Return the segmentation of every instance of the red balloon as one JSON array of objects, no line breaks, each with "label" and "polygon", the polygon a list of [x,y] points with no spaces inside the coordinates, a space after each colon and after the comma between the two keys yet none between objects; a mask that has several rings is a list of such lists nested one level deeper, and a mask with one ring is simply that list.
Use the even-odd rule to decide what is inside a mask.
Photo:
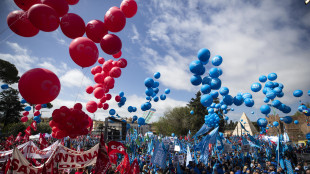
[{"label": "red balloon", "polygon": [[94,42],[87,38],[83,37],[78,37],[72,41],[69,47],[69,52],[72,59],[76,64],[82,67],[88,67],[93,65],[96,63],[99,54],[98,49]]},{"label": "red balloon", "polygon": [[35,111],[34,114],[34,116],[36,116],[40,115],[40,112],[39,111]]},{"label": "red balloon", "polygon": [[37,4],[42,2],[39,0],[14,0],[15,4],[21,9],[25,11],[27,11],[32,5]]},{"label": "red balloon", "polygon": [[112,56],[115,58],[120,58],[122,54],[122,51],[120,51]]},{"label": "red balloon", "polygon": [[36,110],[40,110],[42,108],[41,104],[37,104],[35,107]]},{"label": "red balloon", "polygon": [[24,115],[22,116],[28,116],[29,114],[29,112],[28,111],[24,111],[22,114]]},{"label": "red balloon", "polygon": [[120,7],[121,10],[127,18],[130,18],[134,16],[137,12],[138,7],[136,1],[134,0],[123,0]]},{"label": "red balloon", "polygon": [[109,31],[114,32],[118,32],[122,30],[125,27],[126,23],[126,18],[123,12],[117,7],[111,7],[106,13],[104,17],[104,20]]},{"label": "red balloon", "polygon": [[125,68],[127,65],[127,60],[123,58],[122,58],[118,60],[118,65],[117,63],[118,67],[123,68]]},{"label": "red balloon", "polygon": [[77,103],[74,105],[74,109],[78,110],[82,110],[82,104],[81,103]]},{"label": "red balloon", "polygon": [[106,110],[109,108],[109,104],[105,103],[103,105],[103,109]]},{"label": "red balloon", "polygon": [[92,86],[88,86],[86,89],[86,91],[89,95],[90,94],[93,92],[94,88]]},{"label": "red balloon", "polygon": [[51,128],[56,127],[57,127],[57,123],[55,121],[51,120],[49,123],[49,124]]},{"label": "red balloon", "polygon": [[74,5],[78,3],[80,1],[78,0],[66,0],[69,5]]},{"label": "red balloon", "polygon": [[61,17],[68,13],[69,10],[69,6],[66,0],[42,0],[42,3],[47,5],[53,8],[57,13],[59,17]]},{"label": "red balloon", "polygon": [[94,69],[96,73],[101,73],[102,71],[102,67],[100,66],[96,66]]},{"label": "red balloon", "polygon": [[97,73],[96,75],[95,73],[94,80],[96,83],[103,83],[105,78],[103,74],[99,73]]},{"label": "red balloon", "polygon": [[96,74],[95,69],[95,67],[94,67],[92,68],[91,69],[91,74],[95,75]]},{"label": "red balloon", "polygon": [[98,61],[99,64],[103,64],[105,61],[106,60],[102,57],[100,57],[99,56]]},{"label": "red balloon", "polygon": [[115,81],[114,78],[110,77],[112,76],[107,76],[104,80],[104,84],[108,87],[106,88],[112,89],[114,86]]},{"label": "red balloon", "polygon": [[106,101],[106,97],[104,95],[100,100],[101,103],[105,103]]},{"label": "red balloon", "polygon": [[25,116],[21,118],[21,122],[27,122],[28,121],[28,117],[26,116]]},{"label": "red balloon", "polygon": [[43,104],[48,103],[54,100],[58,95],[60,91],[61,87],[60,82],[57,76],[51,71],[46,69],[40,68],[35,68],[24,73],[20,79],[18,85],[19,91],[22,97],[28,102],[32,104]]},{"label": "red balloon", "polygon": [[84,35],[85,31],[85,23],[83,19],[78,15],[73,13],[69,13],[65,15],[61,18],[60,26],[63,33],[68,37],[72,39],[74,39],[78,37],[82,37]]},{"label": "red balloon", "polygon": [[93,88],[94,89],[98,88],[99,87],[103,88],[103,84],[102,83],[98,83],[94,85]]},{"label": "red balloon", "polygon": [[104,92],[105,90],[103,88],[99,87],[94,90],[94,94],[95,98],[100,99],[104,96]]},{"label": "red balloon", "polygon": [[112,60],[107,60],[109,61],[105,61],[102,66],[102,69],[103,71],[108,73],[112,68],[113,66],[112,62],[114,61]]},{"label": "red balloon", "polygon": [[109,75],[114,78],[117,78],[121,76],[121,69],[118,67],[113,67],[110,71]]},{"label": "red balloon", "polygon": [[100,43],[101,40],[104,35],[108,34],[108,30],[105,23],[99,20],[93,20],[89,22],[88,22],[86,26],[86,34],[88,38],[97,43]]},{"label": "red balloon", "polygon": [[102,108],[103,106],[104,105],[100,102],[97,103],[98,107],[98,108]]},{"label": "red balloon", "polygon": [[38,34],[39,33],[39,29],[35,28],[32,24],[27,17],[27,13],[23,11],[18,10],[11,12],[7,17],[7,23],[10,29],[15,33],[21,36],[26,37],[32,37]]},{"label": "red balloon", "polygon": [[110,94],[106,94],[105,96],[106,100],[110,100],[112,97],[112,95]]},{"label": "red balloon", "polygon": [[56,11],[51,7],[47,5],[43,4],[34,4],[28,11],[27,16],[31,23],[37,28],[41,30],[46,32],[50,32],[56,30],[58,27],[60,22],[59,17]]},{"label": "red balloon", "polygon": [[120,102],[121,98],[118,94],[116,97],[115,95],[115,100],[116,102]]},{"label": "red balloon", "polygon": [[112,55],[117,53],[121,50],[122,46],[122,43],[119,37],[113,34],[106,34],[102,39],[100,43],[100,45],[103,51],[107,54]]},{"label": "red balloon", "polygon": [[92,113],[96,112],[97,108],[97,103],[94,101],[89,101],[86,105],[86,110],[91,113]]}]

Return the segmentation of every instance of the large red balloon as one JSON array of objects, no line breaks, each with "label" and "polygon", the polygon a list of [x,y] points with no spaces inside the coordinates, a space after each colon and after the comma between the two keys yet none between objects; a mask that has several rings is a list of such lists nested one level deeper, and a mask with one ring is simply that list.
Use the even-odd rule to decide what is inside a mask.
[{"label": "large red balloon", "polygon": [[92,86],[88,86],[86,89],[86,91],[89,95],[90,94],[93,92],[94,88]]},{"label": "large red balloon", "polygon": [[91,113],[92,113],[96,112],[97,108],[97,103],[94,101],[89,101],[86,105],[86,110]]},{"label": "large red balloon", "polygon": [[21,9],[25,11],[26,11],[33,5],[38,3],[42,3],[41,2],[40,0],[14,0],[15,4]]},{"label": "large red balloon", "polygon": [[113,34],[106,34],[102,39],[100,43],[100,45],[103,51],[107,54],[112,55],[117,53],[121,50],[122,46],[122,43],[119,37]]},{"label": "large red balloon", "polygon": [[25,116],[21,118],[21,122],[27,122],[28,121],[28,117],[26,116]]},{"label": "large red balloon", "polygon": [[117,63],[118,67],[123,68],[125,68],[127,65],[127,60],[123,58],[122,58],[118,60],[118,65]]},{"label": "large red balloon", "polygon": [[24,73],[21,77],[18,84],[19,91],[22,97],[28,102],[32,104],[43,104],[48,103],[54,100],[58,95],[60,91],[61,87],[60,82],[57,76],[51,71],[46,69],[40,68],[35,68]]},{"label": "large red balloon", "polygon": [[121,10],[127,18],[130,18],[134,16],[137,12],[137,4],[135,0],[123,0],[120,7]]},{"label": "large red balloon", "polygon": [[103,88],[99,87],[94,90],[94,94],[95,98],[100,99],[104,96],[104,94],[105,90]]},{"label": "large red balloon", "polygon": [[85,31],[85,23],[83,19],[78,15],[73,13],[69,13],[65,15],[61,18],[60,26],[63,33],[68,37],[72,39],[74,39],[78,37],[82,37],[84,35]]},{"label": "large red balloon", "polygon": [[80,1],[78,0],[66,0],[69,5],[74,5],[78,3]]},{"label": "large red balloon", "polygon": [[69,9],[69,6],[66,0],[42,0],[42,3],[47,5],[51,7],[56,11],[59,16],[60,17],[61,17],[68,13]]},{"label": "large red balloon", "polygon": [[107,27],[109,31],[114,32],[118,32],[120,31],[125,27],[126,23],[126,18],[123,12],[117,7],[111,7],[106,13],[104,17],[104,20]]},{"label": "large red balloon", "polygon": [[100,57],[99,56],[98,61],[99,64],[103,64],[105,61],[106,60],[102,57]]},{"label": "large red balloon", "polygon": [[69,47],[69,52],[72,59],[76,64],[82,67],[87,67],[91,66],[95,64],[98,58],[99,52],[98,54],[98,49],[94,42],[91,40],[87,38],[83,37],[78,37],[72,41]]},{"label": "large red balloon", "polygon": [[121,69],[118,67],[114,67],[110,70],[109,74],[111,77],[116,78],[120,77],[121,75]]},{"label": "large red balloon", "polygon": [[104,80],[104,84],[108,87],[106,88],[112,89],[114,86],[115,81],[114,78],[110,77],[112,76],[107,76]]},{"label": "large red balloon", "polygon": [[36,110],[40,110],[42,107],[42,105],[41,104],[37,104],[35,107]]},{"label": "large red balloon", "polygon": [[104,35],[108,34],[108,30],[105,23],[99,20],[93,20],[89,22],[88,22],[86,26],[86,34],[88,38],[97,43],[100,43],[101,40]]},{"label": "large red balloon", "polygon": [[7,17],[7,23],[10,29],[15,33],[21,36],[26,37],[32,37],[38,34],[39,31],[40,30],[35,27],[34,27],[27,17],[27,13],[23,11],[18,10],[11,12]]},{"label": "large red balloon", "polygon": [[34,4],[28,11],[27,16],[31,23],[37,28],[41,30],[46,32],[50,32],[55,30],[58,28],[60,20],[59,21],[59,17],[56,11],[51,7],[47,5],[43,4]]},{"label": "large red balloon", "polygon": [[120,51],[112,56],[115,58],[120,58],[122,54],[122,51]]}]

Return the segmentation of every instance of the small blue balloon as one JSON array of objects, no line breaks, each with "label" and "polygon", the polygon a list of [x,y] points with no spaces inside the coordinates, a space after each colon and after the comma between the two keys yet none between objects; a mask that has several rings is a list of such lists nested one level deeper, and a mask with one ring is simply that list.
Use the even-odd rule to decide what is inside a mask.
[{"label": "small blue balloon", "polygon": [[221,108],[222,110],[226,110],[227,109],[227,105],[222,105]]},{"label": "small blue balloon", "polygon": [[276,121],[274,121],[273,124],[273,126],[277,127],[278,125],[279,127],[279,123]]},{"label": "small blue balloon", "polygon": [[3,84],[2,86],[1,84],[1,89],[5,89],[4,90],[9,88],[8,84]]},{"label": "small blue balloon", "polygon": [[236,106],[238,106],[242,105],[244,99],[243,98],[241,95],[236,95],[238,96],[235,96],[233,101]]},{"label": "small blue balloon", "polygon": [[272,102],[272,106],[276,108],[278,108],[282,103],[278,100],[273,100]]},{"label": "small blue balloon", "polygon": [[198,59],[202,62],[207,62],[209,60],[210,56],[210,51],[208,49],[204,48],[203,48],[199,50],[197,54]]},{"label": "small blue balloon", "polygon": [[121,103],[125,103],[126,101],[126,97],[121,97],[120,102]]},{"label": "small blue balloon", "polygon": [[271,109],[270,109],[269,105],[262,105],[260,108],[261,113],[266,115],[270,113]]},{"label": "small blue balloon", "polygon": [[220,76],[223,74],[222,69],[221,68],[217,68]]},{"label": "small blue balloon", "polygon": [[201,92],[204,94],[209,94],[211,91],[211,86],[207,84],[203,85],[201,87]]},{"label": "small blue balloon", "polygon": [[159,82],[158,81],[154,81],[152,88],[156,88],[159,87]]},{"label": "small blue balloon", "polygon": [[170,93],[170,89],[168,88],[166,89],[165,90],[165,94],[169,94]]},{"label": "small blue balloon", "polygon": [[141,116],[138,120],[138,123],[140,126],[145,124],[145,119],[142,117]]},{"label": "small blue balloon", "polygon": [[40,119],[40,117],[38,116],[36,116],[32,119],[36,121]]},{"label": "small blue balloon", "polygon": [[192,111],[191,109],[190,114],[193,115],[194,113],[193,109]]},{"label": "small blue balloon", "polygon": [[212,108],[208,109],[208,113],[211,114],[215,113],[214,112],[214,110],[215,109]]},{"label": "small blue balloon", "polygon": [[272,89],[273,87],[274,89],[274,83],[272,81],[268,81],[265,83],[265,87],[268,87]]},{"label": "small blue balloon", "polygon": [[277,74],[275,73],[271,73],[269,74],[268,75],[268,80],[273,81],[277,79]]},{"label": "small blue balloon", "polygon": [[272,90],[277,94],[280,94],[282,92],[282,88],[278,87],[276,87]]},{"label": "small blue balloon", "polygon": [[131,112],[129,113],[133,112],[133,107],[132,106],[128,106],[128,112]]},{"label": "small blue balloon", "polygon": [[234,111],[234,108],[232,108],[229,110]]},{"label": "small blue balloon", "polygon": [[110,115],[115,115],[116,111],[114,109],[110,109],[109,112]]},{"label": "small blue balloon", "polygon": [[43,108],[47,108],[47,104],[41,104],[42,109]]},{"label": "small blue balloon", "polygon": [[202,83],[203,85],[206,84],[210,85],[211,83],[212,78],[208,76],[207,76],[202,79]]},{"label": "small blue balloon", "polygon": [[205,69],[202,63],[200,62],[202,61],[197,60],[195,60],[191,62],[189,66],[190,71],[194,74],[197,75],[203,75],[205,71]]},{"label": "small blue balloon", "polygon": [[254,111],[252,111],[251,114],[254,114]]},{"label": "small blue balloon", "polygon": [[222,106],[220,104],[216,104],[215,107],[216,108],[218,109]]},{"label": "small blue balloon", "polygon": [[166,98],[166,96],[167,95],[164,94],[160,95],[160,99],[163,100],[167,99]]},{"label": "small blue balloon", "polygon": [[126,126],[127,132],[129,130],[131,126],[130,125],[128,122]]},{"label": "small blue balloon", "polygon": [[192,85],[197,86],[201,84],[202,80],[201,76],[197,75],[192,75],[194,76],[191,76],[190,80],[192,84]]},{"label": "small blue balloon", "polygon": [[220,75],[218,69],[213,67],[213,69],[212,67],[209,71],[209,76],[213,78],[218,78]]},{"label": "small blue balloon", "polygon": [[151,100],[151,98],[152,97],[148,96],[147,95],[146,100]]},{"label": "small blue balloon", "polygon": [[155,79],[159,79],[161,75],[159,72],[155,72],[157,73],[154,73],[154,77]]},{"label": "small blue balloon", "polygon": [[303,95],[303,91],[301,90],[295,90],[293,93],[294,96],[297,97],[301,97]]},{"label": "small blue balloon", "polygon": [[205,107],[208,107],[212,104],[213,100],[212,96],[208,94],[203,94],[205,95],[202,95],[200,100],[201,104]]},{"label": "small blue balloon", "polygon": [[122,91],[120,91],[119,94],[120,97],[124,97],[124,92]]},{"label": "small blue balloon", "polygon": [[[210,107],[213,108],[215,108],[215,105],[217,104],[213,103],[212,103]],[[211,94],[211,96],[212,96],[212,95]]]},{"label": "small blue balloon", "polygon": [[156,96],[153,98],[154,102],[158,102],[159,98]]},{"label": "small blue balloon", "polygon": [[145,94],[148,96],[152,96],[154,91],[153,92],[153,88],[148,88],[145,90]]},{"label": "small blue balloon", "polygon": [[254,100],[250,98],[246,98],[244,101],[245,105],[248,107],[252,107],[254,104]]},{"label": "small blue balloon", "polygon": [[277,97],[281,98],[282,96],[283,98],[284,94],[282,91],[281,93],[277,94]]},{"label": "small blue balloon", "polygon": [[176,135],[173,133],[170,135],[173,137]]},{"label": "small blue balloon", "polygon": [[230,95],[226,95],[223,97],[223,101],[226,105],[231,106],[233,104],[234,100],[234,98]]},{"label": "small blue balloon", "polygon": [[295,119],[294,124],[299,124],[299,122],[300,121],[296,120]]},{"label": "small blue balloon", "polygon": [[267,103],[271,100],[270,99],[266,97],[264,97],[264,102]]},{"label": "small blue balloon", "polygon": [[149,88],[153,87],[154,81],[152,78],[146,78],[144,82],[145,86],[148,88]]},{"label": "small blue balloon", "polygon": [[153,88],[154,93],[156,94],[160,91],[159,90],[158,88]]},{"label": "small blue balloon", "polygon": [[133,117],[134,122],[135,121],[139,118],[135,115]]},{"label": "small blue balloon", "polygon": [[218,78],[212,78],[211,83],[210,82],[211,89],[216,90],[220,89],[221,85],[221,80]]},{"label": "small blue balloon", "polygon": [[227,116],[225,116],[225,120],[228,121],[229,119],[229,117]]},{"label": "small blue balloon", "polygon": [[263,83],[267,81],[267,77],[265,75],[261,75],[259,78],[259,80],[262,84]]},{"label": "small blue balloon", "polygon": [[213,91],[209,94],[211,95],[213,99],[217,98],[219,95],[220,94],[216,91]]},{"label": "small blue balloon", "polygon": [[25,104],[27,101],[24,99],[22,99],[21,102],[23,104]]},{"label": "small blue balloon", "polygon": [[30,111],[31,110],[31,106],[27,106],[23,109],[26,111]]},{"label": "small blue balloon", "polygon": [[258,126],[261,127],[266,127],[268,123],[267,119],[263,118],[259,118],[257,121]]},{"label": "small blue balloon", "polygon": [[242,96],[244,100],[247,98],[252,98],[252,94],[248,93],[244,93]]},{"label": "small blue balloon", "polygon": [[223,110],[223,113],[226,114],[229,112],[227,110]]},{"label": "small blue balloon", "polygon": [[276,93],[275,92],[271,90],[272,91],[268,91],[266,94],[266,97],[269,99],[273,100],[276,96]]},{"label": "small blue balloon", "polygon": [[151,109],[152,105],[150,102],[147,102],[145,103],[146,109],[147,110]]},{"label": "small blue balloon", "polygon": [[223,96],[230,94],[229,93],[229,89],[226,87],[221,87],[219,91],[219,93]]},{"label": "small blue balloon", "polygon": [[310,90],[308,90],[308,96],[310,96]]},{"label": "small blue balloon", "polygon": [[221,65],[221,64],[223,60],[221,56],[217,55],[212,58],[212,63],[214,66],[218,66]]},{"label": "small blue balloon", "polygon": [[256,82],[255,84],[254,82],[251,86],[251,90],[254,92],[259,92],[261,90],[262,86],[260,83]]}]

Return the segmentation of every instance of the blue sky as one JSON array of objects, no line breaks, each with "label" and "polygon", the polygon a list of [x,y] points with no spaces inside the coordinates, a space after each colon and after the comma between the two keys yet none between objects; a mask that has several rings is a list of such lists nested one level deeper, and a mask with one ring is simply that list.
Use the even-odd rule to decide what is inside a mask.
[{"label": "blue sky", "polygon": [[[310,97],[306,94],[310,87],[309,68],[310,46],[310,6],[305,6],[303,1],[256,1],[252,0],[242,1],[233,0],[228,2],[224,0],[192,0],[188,1],[180,0],[137,0],[138,6],[138,12],[135,17],[128,19],[124,30],[116,34],[121,38],[123,45],[123,57],[128,60],[128,65],[123,71],[121,77],[116,80],[115,87],[111,92],[113,96],[123,90],[127,99],[126,105],[119,109],[114,100],[109,101],[110,107],[115,109],[119,115],[130,117],[134,115],[142,116],[141,109],[136,113],[127,113],[127,107],[131,105],[139,108],[145,100],[145,87],[143,82],[146,77],[152,77],[154,72],[161,72],[160,85],[160,94],[167,88],[171,88],[171,94],[167,95],[167,100],[152,104],[157,111],[154,115],[153,121],[157,120],[166,111],[176,106],[185,106],[200,88],[192,86],[189,80],[191,75],[188,66],[190,62],[197,59],[196,55],[199,48],[208,48],[211,52],[211,56],[220,55],[224,58],[221,67],[224,73],[221,77],[222,85],[230,88],[230,94],[234,96],[239,92],[251,92],[250,87],[253,82],[258,82],[258,77],[273,72],[278,74],[277,82],[283,83],[285,96],[279,100],[292,107],[292,111],[289,115],[295,113],[298,106],[298,99],[293,97],[292,92],[297,89],[303,90],[305,95],[300,99],[304,102],[310,102]],[[68,47],[71,40],[64,35],[60,29],[52,32],[41,32],[33,38],[24,38],[15,34],[9,30],[5,19],[12,10],[19,10],[12,0],[2,0],[0,4],[0,30],[4,32],[0,33],[0,57],[16,65],[21,75],[26,71],[33,68],[40,67],[49,69],[56,73],[61,81],[62,88],[58,97],[53,103],[56,109],[63,105],[72,107],[76,98],[78,102],[83,103],[84,108],[87,101],[95,99],[92,95],[88,95],[85,91],[86,86],[95,84],[89,68],[82,69],[71,60]],[[86,23],[94,19],[103,20],[105,12],[111,7],[120,5],[121,0],[81,0],[78,4],[70,7],[69,12],[79,14]],[[263,103],[263,93],[252,94],[256,104],[252,108],[231,106],[236,110],[227,114],[231,119],[238,120],[244,111],[253,120],[264,116],[259,112],[259,108]],[[109,113],[101,109],[95,113],[96,118],[103,119]],[[109,60],[114,57],[104,54],[98,43],[99,56]],[[208,64],[206,68],[210,69],[213,65]],[[51,112],[43,113],[48,117]],[[280,116],[286,116],[279,112]],[[255,114],[251,115],[252,110]]]}]

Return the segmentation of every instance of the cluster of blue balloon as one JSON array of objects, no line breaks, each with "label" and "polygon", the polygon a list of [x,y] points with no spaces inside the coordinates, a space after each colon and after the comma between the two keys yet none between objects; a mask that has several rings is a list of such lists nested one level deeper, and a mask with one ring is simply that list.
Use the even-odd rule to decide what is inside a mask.
[{"label": "cluster of blue balloon", "polygon": [[2,84],[1,86],[1,90],[2,88],[4,90],[9,88],[8,84]]},{"label": "cluster of blue balloon", "polygon": [[307,108],[307,106],[303,104],[302,104],[298,107],[298,111],[303,113],[307,116],[310,116],[310,108]]},{"label": "cluster of blue balloon", "polygon": [[118,106],[121,107],[124,105],[127,99],[126,98],[124,95],[124,92],[122,91],[120,92],[119,93],[120,98],[121,96],[119,103],[118,101]]},{"label": "cluster of blue balloon", "polygon": [[[160,98],[160,100],[165,100],[166,98],[166,94],[168,94],[170,93],[170,89],[165,89],[164,94],[161,94],[159,98],[157,95],[159,91],[159,83],[158,81],[154,81],[153,79],[148,77],[148,78],[145,79],[144,83],[146,87],[145,94],[146,94],[146,98],[147,102],[146,102],[141,105],[141,109],[142,111],[146,111],[150,109],[151,109],[152,106],[151,101],[158,102]],[[157,72],[153,74],[155,79],[159,79],[161,75],[159,74],[161,73]]]},{"label": "cluster of blue balloon", "polygon": [[128,112],[133,113],[131,112],[136,112],[137,110],[137,108],[132,106],[128,106]]},{"label": "cluster of blue balloon", "polygon": [[219,114],[214,113],[210,114],[209,112],[209,114],[205,116],[205,124],[207,124],[209,128],[210,127],[218,127],[220,119],[221,118],[217,115]]}]

